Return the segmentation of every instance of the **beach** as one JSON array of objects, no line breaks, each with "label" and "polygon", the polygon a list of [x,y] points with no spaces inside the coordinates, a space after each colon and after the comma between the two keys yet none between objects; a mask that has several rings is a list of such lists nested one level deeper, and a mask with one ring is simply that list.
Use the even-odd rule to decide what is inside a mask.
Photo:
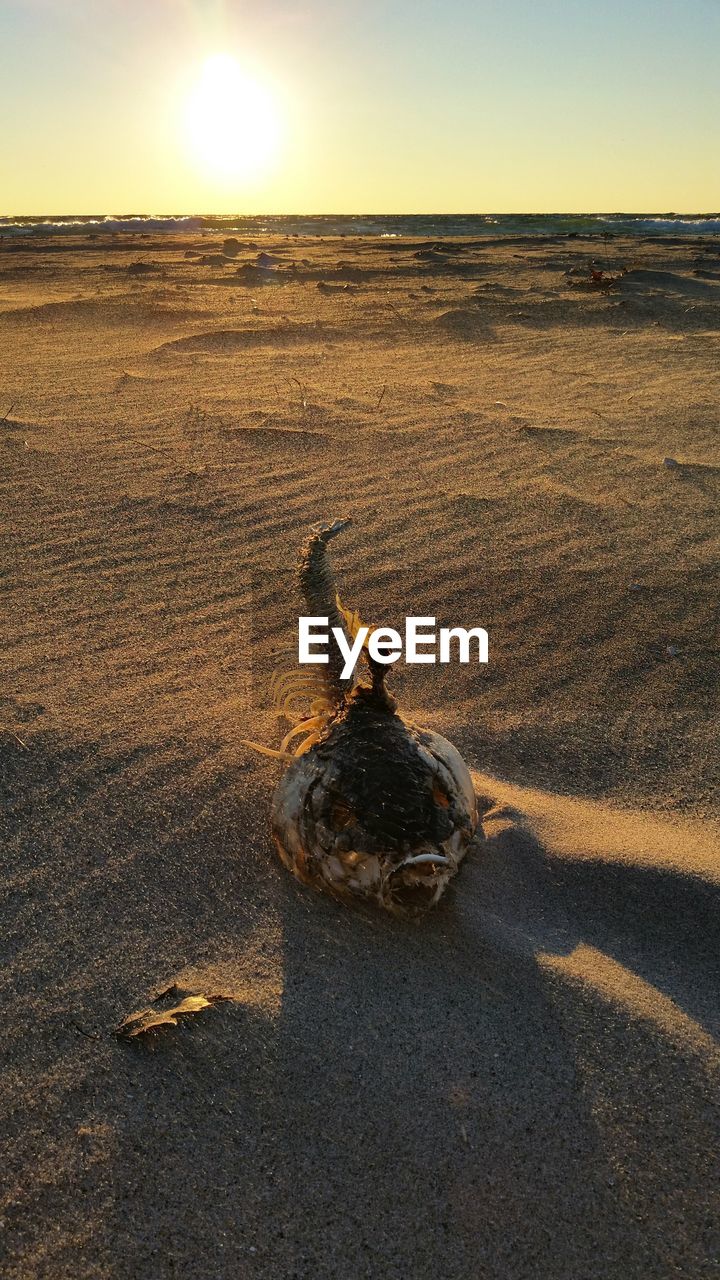
[{"label": "beach", "polygon": [[[3,1058],[0,1113],[8,1142],[2,1202],[7,1277],[79,1280],[400,1277],[500,1280],[702,1280],[718,1274],[719,939],[717,511],[720,482],[720,237],[493,236],[451,239],[126,234],[0,239],[0,437],[4,539],[0,755],[3,801]],[[419,925],[341,906],[298,885],[279,863],[269,832],[270,802],[281,766],[241,745],[247,737],[276,748],[282,735],[269,692],[272,671],[294,667],[299,613],[296,554],[312,523],[343,516],[354,522],[332,549],[343,600],[371,624],[402,628],[408,614],[489,632],[489,664],[393,666],[389,680],[404,714],[454,741],[471,767],[483,814],[480,832],[447,898]],[[127,1044],[113,1034],[122,1019],[171,986],[229,997],[185,1024]]]}]

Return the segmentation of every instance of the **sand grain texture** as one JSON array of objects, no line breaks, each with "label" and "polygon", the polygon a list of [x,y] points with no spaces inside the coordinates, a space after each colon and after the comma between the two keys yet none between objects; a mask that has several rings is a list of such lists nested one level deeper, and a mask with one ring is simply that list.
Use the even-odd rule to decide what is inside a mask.
[{"label": "sand grain texture", "polygon": [[[717,504],[720,473],[718,243],[611,242],[608,269],[633,268],[611,292],[573,287],[599,250],[593,241],[447,244],[270,238],[228,260],[210,235],[199,246],[184,239],[73,242],[0,251],[0,479],[5,537],[0,752],[3,805],[3,1169],[4,1275],[19,1280],[426,1278],[552,1280],[708,1280],[718,1274],[718,775]],[[409,716],[452,737],[472,765],[486,812],[483,835],[442,908],[419,928],[341,908],[298,887],[276,862],[267,821],[277,767],[238,745],[243,736],[278,742],[267,686],[278,652],[294,644],[296,548],[312,520],[349,513],[356,523],[336,549],[345,600],[373,622],[399,625],[407,613],[436,615],[439,625],[487,625],[490,667],[396,669],[393,687]],[[233,997],[148,1043],[120,1043],[112,1028],[167,985]]]}]

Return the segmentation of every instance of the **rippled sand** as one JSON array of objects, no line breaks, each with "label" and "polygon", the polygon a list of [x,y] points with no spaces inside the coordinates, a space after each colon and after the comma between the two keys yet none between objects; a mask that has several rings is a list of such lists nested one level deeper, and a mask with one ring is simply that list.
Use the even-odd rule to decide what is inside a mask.
[{"label": "rippled sand", "polygon": [[[124,238],[0,247],[0,440],[5,544],[0,753],[5,809],[2,1130],[10,1139],[3,1210],[12,1278],[421,1277],[621,1280],[716,1274],[719,965],[717,527],[720,468],[720,243],[559,240],[413,242],[269,239],[222,257],[222,240]],[[298,887],[275,860],[267,820],[277,766],[239,746],[242,736],[278,742],[267,680],[296,638],[295,550],[311,521],[343,513],[356,522],[335,551],[345,599],[372,622],[400,626],[408,612],[490,631],[489,667],[394,668],[393,688],[408,715],[454,739],[476,772],[486,829],[438,914],[417,928],[341,908]],[[147,1047],[116,1042],[112,1027],[169,983],[235,997]],[[589,284],[593,256],[598,270],[626,273],[610,290]]]}]

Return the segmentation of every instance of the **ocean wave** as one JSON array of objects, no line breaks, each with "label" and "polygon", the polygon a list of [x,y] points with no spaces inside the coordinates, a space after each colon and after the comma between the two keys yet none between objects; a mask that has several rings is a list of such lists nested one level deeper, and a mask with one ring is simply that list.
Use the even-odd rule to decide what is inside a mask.
[{"label": "ocean wave", "polygon": [[549,235],[580,236],[618,234],[628,236],[659,235],[720,235],[720,214],[677,215],[664,213],[628,214],[603,214],[433,215],[149,215],[144,214],[0,217],[0,238],[42,238],[68,236],[85,237],[155,235],[184,233],[194,235],[243,235],[249,237],[264,235],[346,237],[423,238]]},{"label": "ocean wave", "polygon": [[28,217],[0,217],[0,234],[47,236],[67,234],[98,233],[108,234],[129,233],[200,231],[203,225],[203,217],[191,215],[162,217],[147,215],[108,216]]},{"label": "ocean wave", "polygon": [[685,227],[694,233],[720,233],[720,215],[702,216],[676,216],[672,215],[660,216],[639,215],[635,216],[619,215],[598,215],[597,221],[618,226],[634,225],[652,231],[657,230],[681,233]]}]

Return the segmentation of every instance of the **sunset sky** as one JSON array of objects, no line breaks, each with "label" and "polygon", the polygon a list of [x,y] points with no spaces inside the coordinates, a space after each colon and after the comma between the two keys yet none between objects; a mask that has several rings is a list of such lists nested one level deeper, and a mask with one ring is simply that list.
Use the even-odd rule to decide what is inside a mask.
[{"label": "sunset sky", "polygon": [[337,212],[714,211],[720,207],[718,124],[720,117],[720,3],[713,0],[300,0],[25,0],[0,0],[1,213]]}]

